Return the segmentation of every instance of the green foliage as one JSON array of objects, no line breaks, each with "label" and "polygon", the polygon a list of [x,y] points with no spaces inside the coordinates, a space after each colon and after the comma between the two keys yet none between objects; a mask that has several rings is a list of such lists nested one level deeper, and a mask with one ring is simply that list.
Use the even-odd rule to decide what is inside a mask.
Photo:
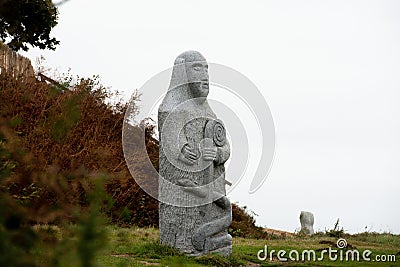
[{"label": "green foliage", "polygon": [[131,252],[132,253],[140,257],[150,258],[155,259],[159,259],[163,257],[169,256],[182,255],[179,251],[171,247],[167,246],[161,245],[158,240],[157,241],[140,243],[132,247]]},{"label": "green foliage", "polygon": [[[196,262],[197,262],[207,266],[213,266],[228,267],[232,266],[235,263],[237,263],[236,259],[233,257],[226,257],[216,254],[209,254],[211,255],[207,255],[195,258]],[[237,267],[238,265],[235,264]]]},{"label": "green foliage", "polygon": [[345,232],[344,233],[344,228],[342,227],[341,229],[339,226],[339,220],[338,218],[333,228],[327,231],[326,232],[327,235],[332,237],[336,237],[339,238],[344,236]]},{"label": "green foliage", "polygon": [[248,210],[246,206],[241,207],[236,203],[232,203],[232,224],[228,230],[230,234],[234,237],[262,238],[267,238],[270,236],[265,232],[264,232],[262,227],[256,226],[255,222],[255,218],[257,214],[250,210]]},{"label": "green foliage", "polygon": [[85,214],[81,214],[80,219],[78,225],[78,238],[77,249],[80,261],[82,267],[90,267],[95,266],[96,257],[98,252],[102,250],[105,245],[106,237],[106,233],[104,229],[104,221],[100,212],[103,205],[102,201],[106,198],[106,193],[104,190],[104,183],[100,180],[96,181],[94,190],[90,192],[89,200],[90,202],[90,207],[89,211]]},{"label": "green foliage", "polygon": [[[374,243],[388,246],[389,245],[400,248],[400,242],[399,235],[397,235],[390,233],[384,232],[386,233],[368,232],[362,232],[364,233],[359,233],[354,235],[357,239],[363,242],[372,243]],[[399,249],[399,253],[400,255],[400,251]]]},{"label": "green foliage", "polygon": [[[125,225],[158,226],[158,202],[143,192],[132,177],[125,163],[122,147],[121,135],[126,105],[120,102],[111,102],[117,95],[101,85],[97,76],[84,79],[67,74],[62,76],[57,86],[39,82],[25,83],[0,76],[0,102],[5,104],[0,106],[0,115],[7,120],[11,132],[18,135],[19,143],[13,146],[26,150],[32,159],[28,162],[17,163],[10,160],[3,160],[0,175],[10,175],[12,170],[19,178],[9,185],[9,193],[19,197],[39,211],[51,208],[64,208],[69,205],[87,205],[87,194],[84,184],[88,176],[83,170],[89,173],[108,173],[110,179],[105,185],[112,208],[106,211],[108,216],[115,222]],[[146,147],[154,165],[158,165],[158,141],[153,138],[154,126],[151,122],[144,122]],[[57,222],[68,219],[62,216],[38,216],[41,222]],[[58,191],[46,186],[38,186],[37,179],[42,179],[45,184],[58,184]],[[140,161],[137,165],[138,177],[144,172]],[[32,170],[24,170],[29,166],[36,170],[31,178]],[[138,126],[132,126],[134,134],[138,133]],[[72,216],[68,220],[76,220]]]},{"label": "green foliage", "polygon": [[35,234],[30,228],[23,224],[24,217],[23,216],[23,212],[17,206],[9,205],[9,199],[1,194],[0,199],[0,266],[34,266],[32,256],[29,251],[34,245],[37,238]]},{"label": "green foliage", "polygon": [[63,228],[47,226],[42,227],[37,225],[33,227],[29,223],[32,219],[32,211],[24,205],[20,204],[19,198],[15,201],[3,192],[0,195],[0,241],[0,266],[80,266],[85,267],[96,266],[98,255],[106,245],[105,220],[100,211],[105,208],[103,200],[106,195],[102,181],[97,183],[89,193],[87,207],[74,207],[73,212],[77,218],[79,218],[76,225],[70,226],[67,224],[59,223]]},{"label": "green foliage", "polygon": [[18,116],[17,116],[13,118],[9,121],[10,128],[11,126],[12,128],[22,124],[23,123],[23,119]]},{"label": "green foliage", "polygon": [[8,46],[16,51],[20,49],[27,51],[28,47],[27,44],[42,49],[49,49],[54,50],[59,41],[54,38],[50,37],[50,33],[53,27],[57,26],[58,13],[57,8],[52,4],[51,0],[0,0],[0,39],[3,41],[8,41]]},{"label": "green foliage", "polygon": [[[104,220],[101,211],[107,212],[109,208],[109,195],[105,192],[104,185],[107,179],[106,175],[91,176],[83,169],[60,173],[49,171],[45,172],[35,167],[35,160],[30,153],[24,152],[21,147],[21,137],[17,136],[12,128],[4,120],[0,118],[0,241],[0,266],[79,266],[86,267],[95,266],[99,252],[103,249],[106,243],[106,236],[104,230]],[[75,217],[76,223],[75,227],[66,227],[64,238],[51,228],[44,229],[30,225],[39,218],[46,220],[53,218],[65,218],[72,215]],[[73,185],[79,184],[85,194],[85,205],[72,205],[68,200],[68,180]],[[38,210],[34,207],[50,192],[52,205],[40,204]],[[58,225],[64,225],[60,220]],[[57,180],[62,182],[58,185]]]},{"label": "green foliage", "polygon": [[79,121],[81,116],[79,108],[80,103],[83,97],[83,96],[79,94],[77,95],[73,95],[71,98],[67,99],[62,103],[61,114],[58,115],[51,129],[51,133],[52,139],[59,143],[65,140],[67,135],[76,125]]}]

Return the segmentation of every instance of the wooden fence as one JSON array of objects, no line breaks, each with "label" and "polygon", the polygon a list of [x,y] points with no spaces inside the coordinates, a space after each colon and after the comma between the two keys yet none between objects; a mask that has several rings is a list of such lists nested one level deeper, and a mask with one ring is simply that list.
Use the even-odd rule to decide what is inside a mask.
[{"label": "wooden fence", "polygon": [[3,76],[12,77],[16,79],[28,80],[35,77],[34,74],[34,70],[32,66],[31,61],[27,58],[20,55],[12,50],[6,45],[0,41],[0,75]]}]

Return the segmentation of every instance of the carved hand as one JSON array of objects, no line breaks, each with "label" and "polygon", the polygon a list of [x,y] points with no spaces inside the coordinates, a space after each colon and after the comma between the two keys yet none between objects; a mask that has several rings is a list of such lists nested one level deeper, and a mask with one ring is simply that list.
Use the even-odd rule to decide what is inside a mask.
[{"label": "carved hand", "polygon": [[193,150],[188,144],[185,144],[182,148],[181,153],[179,157],[179,159],[189,165],[193,165],[197,159],[196,153]]},{"label": "carved hand", "polygon": [[180,186],[183,186],[185,191],[190,192],[198,196],[203,198],[207,196],[207,191],[199,187],[199,186],[189,179],[185,178],[178,180],[177,184]]},{"label": "carved hand", "polygon": [[203,159],[207,161],[212,161],[216,159],[217,155],[217,147],[205,147],[203,150]]}]

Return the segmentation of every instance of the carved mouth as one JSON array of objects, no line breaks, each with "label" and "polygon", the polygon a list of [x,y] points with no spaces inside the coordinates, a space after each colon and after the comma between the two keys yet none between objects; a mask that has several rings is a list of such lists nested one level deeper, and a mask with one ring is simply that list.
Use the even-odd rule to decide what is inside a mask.
[{"label": "carved mouth", "polygon": [[205,89],[209,89],[209,83],[207,82],[202,82],[202,88]]}]

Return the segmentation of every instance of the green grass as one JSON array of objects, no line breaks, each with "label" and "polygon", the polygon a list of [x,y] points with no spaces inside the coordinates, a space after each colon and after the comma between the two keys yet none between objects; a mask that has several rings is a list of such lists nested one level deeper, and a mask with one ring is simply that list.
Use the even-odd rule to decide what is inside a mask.
[{"label": "green grass", "polygon": [[[231,266],[400,266],[400,236],[387,233],[380,234],[376,233],[366,233],[344,236],[351,249],[357,249],[361,252],[368,249],[373,252],[369,258],[374,259],[376,254],[396,255],[396,262],[388,262],[384,263],[359,261],[330,261],[327,254],[323,261],[294,261],[282,262],[277,259],[277,251],[271,261],[269,257],[263,261],[257,260],[257,252],[267,245],[269,250],[285,250],[287,258],[290,250],[295,249],[300,253],[304,250],[316,249],[317,259],[320,255],[320,251],[329,247],[337,249],[336,244],[337,238],[322,234],[318,234],[311,237],[300,236],[288,237],[272,237],[268,240],[262,240],[239,238],[233,238],[233,252],[231,257],[223,257],[216,254],[199,257],[190,257],[183,255],[173,248],[165,246],[159,244],[158,229],[152,228],[122,228],[115,226],[105,226],[106,238],[103,248],[96,254],[96,263],[100,266],[183,266],[220,266],[224,267]],[[76,226],[70,226],[63,229],[53,226],[49,228],[35,226],[34,231],[41,231],[46,240],[56,243],[66,242],[65,248],[67,248],[69,253],[55,252],[60,254],[59,266],[71,266],[71,262],[75,266],[79,266],[77,258],[73,256],[76,251],[71,242],[68,246],[66,240],[75,240]],[[49,247],[35,247],[35,255],[40,259],[39,264],[49,258]]]}]

